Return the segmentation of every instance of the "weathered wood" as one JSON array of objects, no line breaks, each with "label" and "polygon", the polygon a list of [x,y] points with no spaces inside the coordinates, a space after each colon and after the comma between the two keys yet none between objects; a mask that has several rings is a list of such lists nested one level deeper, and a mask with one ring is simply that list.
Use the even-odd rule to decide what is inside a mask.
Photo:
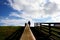
[{"label": "weathered wood", "polygon": [[36,40],[28,24],[27,24],[21,37],[20,40]]}]

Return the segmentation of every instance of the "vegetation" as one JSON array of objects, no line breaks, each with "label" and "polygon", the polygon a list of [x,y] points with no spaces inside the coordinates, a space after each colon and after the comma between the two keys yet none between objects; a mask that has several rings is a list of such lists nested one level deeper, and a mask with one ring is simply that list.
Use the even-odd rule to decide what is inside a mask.
[{"label": "vegetation", "polygon": [[20,28],[19,26],[0,26],[0,40],[4,40],[5,38],[9,36],[14,32]]}]

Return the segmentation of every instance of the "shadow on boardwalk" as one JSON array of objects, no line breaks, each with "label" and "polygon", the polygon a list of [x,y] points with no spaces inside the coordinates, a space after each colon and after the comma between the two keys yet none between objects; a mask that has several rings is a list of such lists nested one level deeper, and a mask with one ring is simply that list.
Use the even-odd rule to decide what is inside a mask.
[{"label": "shadow on boardwalk", "polygon": [[[47,37],[49,36],[47,36],[41,32],[38,31],[38,29],[37,31],[35,27],[30,27],[31,31],[32,31],[34,36],[35,36],[36,40],[51,40]],[[20,29],[16,30],[16,32],[15,32],[4,40],[20,40],[21,37],[25,27],[21,27]]]},{"label": "shadow on boardwalk", "polygon": [[17,32],[15,32],[4,40],[19,40],[23,32],[25,27],[22,27],[17,30],[15,31]]},{"label": "shadow on boardwalk", "polygon": [[36,30],[36,27],[30,27],[30,28],[32,31],[36,39],[37,40],[50,40],[48,36],[41,32],[38,31],[40,30]]}]

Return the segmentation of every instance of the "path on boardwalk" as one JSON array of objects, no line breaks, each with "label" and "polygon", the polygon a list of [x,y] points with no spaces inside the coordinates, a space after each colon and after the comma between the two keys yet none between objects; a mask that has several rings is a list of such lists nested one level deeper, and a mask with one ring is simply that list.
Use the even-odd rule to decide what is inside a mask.
[{"label": "path on boardwalk", "polygon": [[27,24],[21,37],[20,40],[36,40],[28,24]]}]

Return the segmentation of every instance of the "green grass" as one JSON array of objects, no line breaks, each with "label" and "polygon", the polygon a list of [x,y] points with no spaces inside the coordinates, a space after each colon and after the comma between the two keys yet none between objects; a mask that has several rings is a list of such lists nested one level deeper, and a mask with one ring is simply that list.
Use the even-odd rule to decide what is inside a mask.
[{"label": "green grass", "polygon": [[15,27],[16,26],[0,26],[0,40],[4,40],[5,38],[9,36],[14,32],[20,28],[19,26]]}]

